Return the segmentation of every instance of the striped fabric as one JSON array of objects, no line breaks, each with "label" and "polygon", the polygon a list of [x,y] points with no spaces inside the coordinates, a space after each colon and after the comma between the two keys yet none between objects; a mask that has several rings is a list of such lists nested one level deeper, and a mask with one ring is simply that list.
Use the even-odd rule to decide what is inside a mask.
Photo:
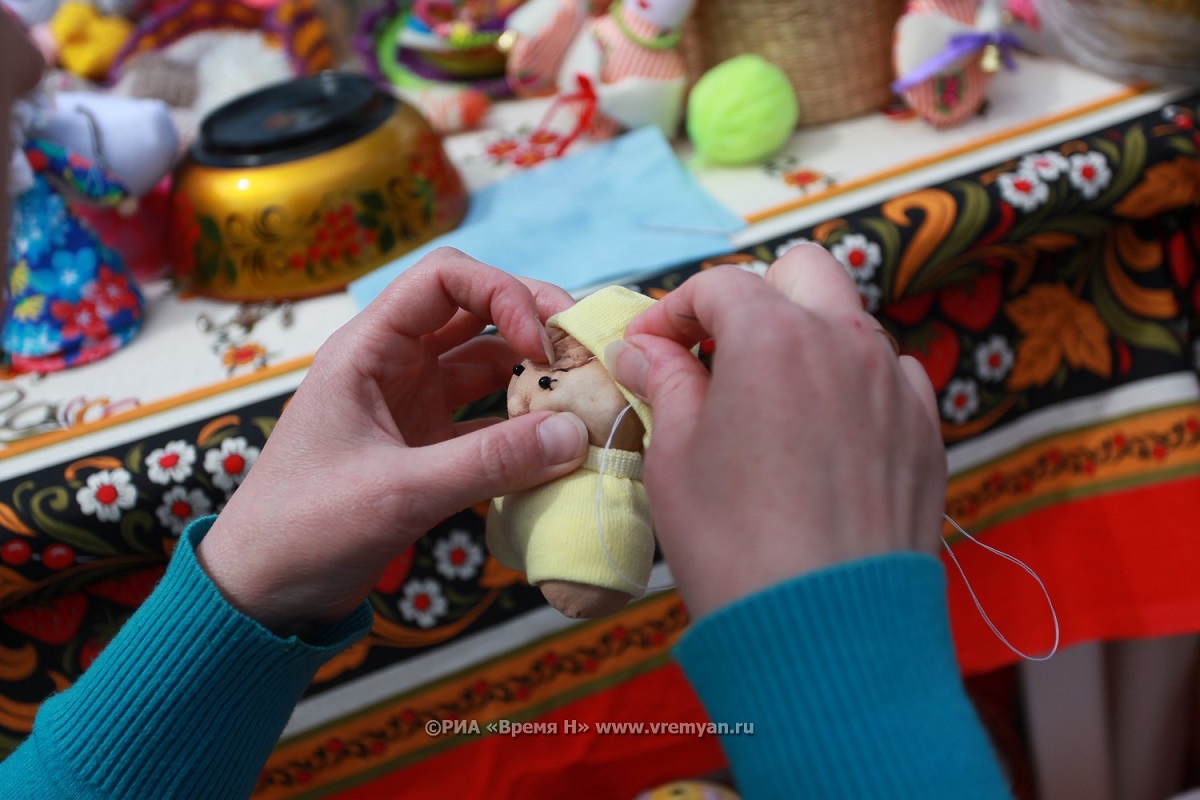
[{"label": "striped fabric", "polygon": [[[619,13],[629,30],[639,37],[652,40],[669,32],[658,28],[651,23],[630,13],[622,5],[591,24],[591,33],[603,51],[601,75],[601,83],[614,83],[631,77],[670,80],[682,78],[686,72],[681,54],[674,48],[655,50],[647,48],[630,39],[622,32],[612,14]],[[598,112],[588,132],[594,139],[610,138],[622,128],[617,121]]]},{"label": "striped fabric", "polygon": [[629,78],[676,80],[684,77],[685,67],[682,57],[675,48],[653,49],[643,46],[626,35],[612,15],[619,12],[627,29],[642,40],[654,40],[668,32],[616,5],[604,16],[590,17],[587,0],[563,0],[552,20],[537,36],[519,40],[509,55],[507,75],[514,92],[528,96],[552,94],[557,90],[570,96],[561,99],[586,129],[572,132],[570,140],[582,132],[593,138],[602,139],[615,135],[621,127],[618,122],[597,112],[590,124],[586,124],[590,100],[562,89],[559,80],[560,67],[571,45],[581,36],[591,36],[602,51],[600,83],[614,83]]},{"label": "striped fabric", "polygon": [[588,18],[586,0],[563,0],[545,30],[536,36],[519,38],[508,55],[507,70],[508,81],[514,93],[520,96],[546,96],[554,94],[557,88],[557,76],[567,50],[582,30]]},{"label": "striped fabric", "polygon": [[[623,79],[635,77],[668,80],[678,79],[684,75],[684,62],[678,51],[673,48],[658,50],[649,49],[627,38],[618,26],[615,19],[610,15],[593,22],[592,33],[602,48],[604,53],[601,83],[612,83]],[[651,40],[670,32],[658,28],[651,23],[637,17],[622,7],[615,11],[621,14],[626,26],[640,37]]]},{"label": "striped fabric", "polygon": [[[985,101],[993,75],[982,70],[980,56],[976,56],[960,70],[932,78],[904,92],[902,96],[907,104],[934,126],[949,126],[962,122],[975,114]],[[966,25],[974,25],[979,0],[910,0],[906,14],[920,14],[939,13],[952,18]]]},{"label": "striped fabric", "polygon": [[910,0],[906,13],[922,13],[939,12],[968,25],[973,25],[979,5],[978,0]]}]

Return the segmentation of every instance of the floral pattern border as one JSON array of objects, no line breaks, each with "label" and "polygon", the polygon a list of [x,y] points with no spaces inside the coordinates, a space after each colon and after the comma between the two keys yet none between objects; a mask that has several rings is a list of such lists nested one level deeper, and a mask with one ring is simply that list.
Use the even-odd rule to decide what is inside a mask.
[{"label": "floral pattern border", "polygon": [[383,719],[352,726],[304,744],[295,755],[270,761],[256,788],[256,794],[292,787],[305,787],[321,783],[322,773],[338,771],[350,762],[372,763],[408,755],[436,744],[439,748],[462,743],[485,733],[465,726],[463,732],[452,736],[429,736],[427,725],[431,720],[446,723],[461,721],[485,722],[514,714],[514,709],[527,710],[531,698],[606,673],[616,661],[660,657],[687,626],[689,616],[677,598],[644,618],[636,618],[629,624],[600,624],[580,641],[548,644],[535,653],[511,659],[499,677],[488,679],[480,673],[465,673],[456,679],[451,694],[431,697],[416,696],[411,703],[392,704]]},{"label": "floral pattern border", "polygon": [[[729,262],[757,271],[799,241],[825,244],[855,279],[864,303],[926,368],[938,392],[946,440],[960,441],[1035,409],[1154,375],[1193,368],[1200,290],[1195,276],[1200,249],[1199,95],[1151,114],[833,219],[723,257],[667,270],[638,287],[650,295],[665,293],[701,269]],[[9,750],[28,732],[40,700],[72,683],[155,584],[182,528],[193,517],[219,510],[253,463],[288,398],[281,396],[0,484],[0,753]],[[330,662],[309,692],[315,693],[542,605],[540,594],[485,553],[481,512],[470,509],[447,521],[390,565],[371,599],[377,613],[375,628],[364,642]],[[469,415],[498,412],[504,405],[495,396],[463,411]],[[1074,457],[1065,452],[1045,469],[1069,469]],[[1197,432],[1185,423],[1183,434],[1190,448]]]},{"label": "floral pattern border", "polygon": [[828,248],[854,279],[863,304],[927,370],[938,396],[945,440],[959,442],[1038,408],[1153,375],[1194,368],[1200,294],[1196,266],[1200,256],[1200,103],[1199,95],[1104,130],[1033,152],[729,254],[672,269],[641,288],[656,296],[665,293],[699,270],[730,263],[760,273],[797,243],[816,242]]}]

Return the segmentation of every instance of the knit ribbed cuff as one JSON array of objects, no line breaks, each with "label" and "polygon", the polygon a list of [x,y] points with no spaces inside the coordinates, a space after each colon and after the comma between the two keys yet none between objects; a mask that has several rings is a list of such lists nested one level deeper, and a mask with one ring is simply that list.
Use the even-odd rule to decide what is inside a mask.
[{"label": "knit ribbed cuff", "polygon": [[344,621],[320,630],[305,640],[280,638],[228,604],[196,560],[194,549],[213,523],[214,517],[194,522],[183,534],[162,582],[74,687],[44,704],[36,720],[34,737],[40,760],[51,769],[65,796],[82,798],[247,797],[300,696],[322,664],[369,631],[373,617],[366,602]]},{"label": "knit ribbed cuff", "polygon": [[722,740],[743,798],[970,798],[981,800],[1009,797],[985,733],[963,687],[951,640],[943,568],[936,559],[913,552],[866,559],[795,578],[740,600],[698,621],[675,648],[675,655],[715,723],[754,723],[754,735],[727,735]]}]

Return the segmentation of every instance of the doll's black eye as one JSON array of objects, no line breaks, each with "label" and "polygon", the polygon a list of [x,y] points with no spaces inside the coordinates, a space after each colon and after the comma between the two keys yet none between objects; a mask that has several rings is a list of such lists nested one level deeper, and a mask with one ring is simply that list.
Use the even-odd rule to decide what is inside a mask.
[{"label": "doll's black eye", "polygon": [[521,364],[518,364],[513,367],[513,376],[519,376],[525,371],[525,367]]},{"label": "doll's black eye", "polygon": [[548,390],[552,389],[552,383],[557,382],[548,376],[542,376],[538,382],[539,387],[543,389]]}]

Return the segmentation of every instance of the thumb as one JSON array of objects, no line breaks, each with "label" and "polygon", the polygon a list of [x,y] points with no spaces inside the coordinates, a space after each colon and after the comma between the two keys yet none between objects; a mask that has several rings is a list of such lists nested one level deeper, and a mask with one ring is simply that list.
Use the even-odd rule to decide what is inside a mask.
[{"label": "thumb", "polygon": [[415,464],[416,490],[425,492],[439,507],[435,512],[448,515],[477,502],[531,488],[570,473],[579,467],[585,459],[588,445],[588,432],[582,420],[570,412],[538,412],[512,418],[439,443],[419,448],[420,460]]},{"label": "thumb", "polygon": [[606,363],[610,365],[615,379],[636,395],[645,399],[655,410],[654,437],[658,438],[680,422],[690,425],[699,415],[703,406],[709,383],[709,374],[701,362],[691,351],[675,341],[648,334],[632,336],[629,341],[616,341],[611,344],[606,352]]},{"label": "thumb", "polygon": [[906,378],[920,398],[924,408],[929,415],[935,427],[940,429],[941,421],[936,392],[923,366],[914,357],[904,355],[899,357],[900,366]]}]

